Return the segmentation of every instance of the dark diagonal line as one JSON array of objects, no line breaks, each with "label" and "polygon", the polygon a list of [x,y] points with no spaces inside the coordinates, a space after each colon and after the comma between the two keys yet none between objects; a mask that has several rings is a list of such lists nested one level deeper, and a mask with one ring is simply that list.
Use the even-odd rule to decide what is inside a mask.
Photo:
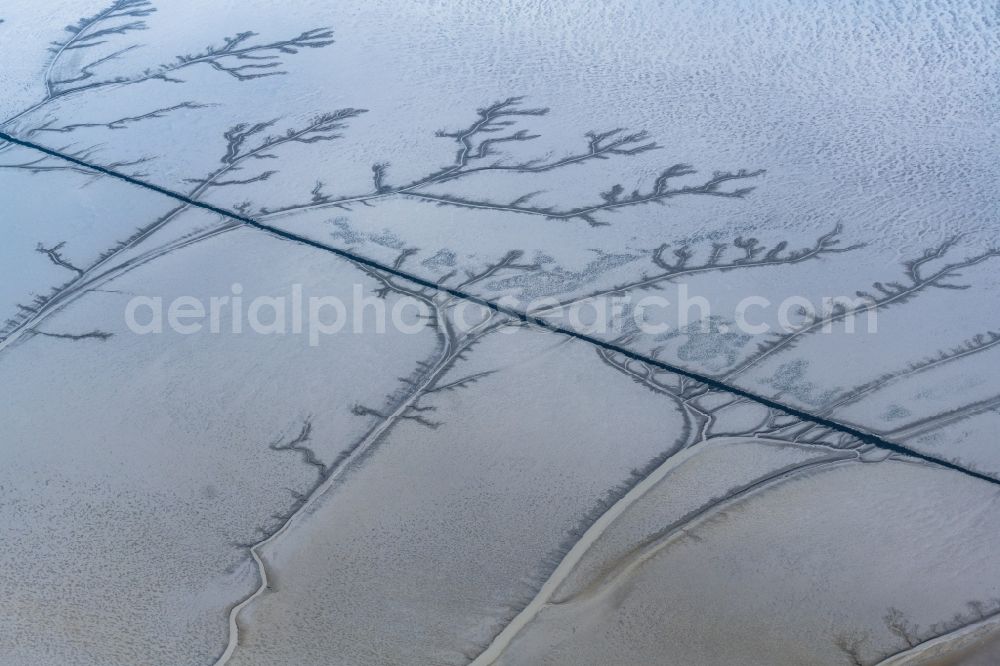
[{"label": "dark diagonal line", "polygon": [[494,302],[464,291],[448,287],[342,249],[260,222],[244,215],[193,199],[187,196],[118,172],[0,132],[0,139],[65,161],[163,195],[184,203],[240,222],[246,226],[280,238],[318,249],[428,288],[460,298],[533,326],[570,337],[649,365],[699,382],[710,387],[754,402],[839,433],[846,434],[862,442],[884,450],[914,458],[1000,486],[1000,480],[941,458],[923,453],[852,426],[812,414],[794,407],[712,378],[635,352],[623,347]]}]

